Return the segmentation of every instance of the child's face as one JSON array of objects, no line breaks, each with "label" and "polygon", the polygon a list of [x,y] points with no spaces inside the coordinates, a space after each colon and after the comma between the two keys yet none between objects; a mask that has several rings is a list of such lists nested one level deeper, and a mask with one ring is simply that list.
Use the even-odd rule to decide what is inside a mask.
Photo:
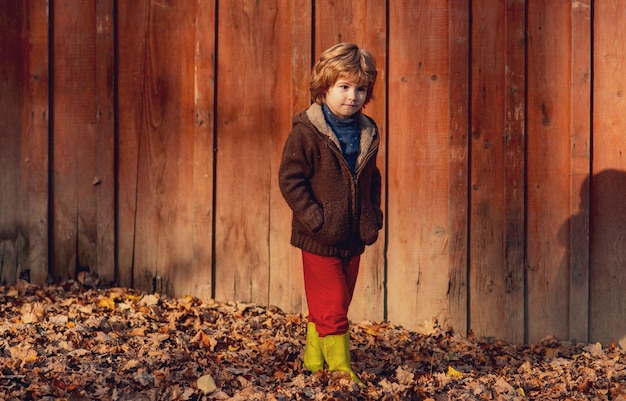
[{"label": "child's face", "polygon": [[351,116],[361,109],[367,97],[367,85],[361,83],[357,83],[347,79],[340,78],[337,82],[328,89],[325,96],[325,102],[333,114],[340,118],[346,118]]}]

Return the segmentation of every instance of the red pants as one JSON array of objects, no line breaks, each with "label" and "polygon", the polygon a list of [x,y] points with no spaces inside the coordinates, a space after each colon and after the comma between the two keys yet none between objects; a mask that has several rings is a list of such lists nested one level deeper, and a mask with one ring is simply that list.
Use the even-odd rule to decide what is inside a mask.
[{"label": "red pants", "polygon": [[354,291],[359,269],[360,255],[347,259],[320,256],[302,251],[305,290],[309,312],[309,322],[315,323],[317,330],[321,338],[327,335],[340,335],[345,333],[349,330],[348,310]]}]

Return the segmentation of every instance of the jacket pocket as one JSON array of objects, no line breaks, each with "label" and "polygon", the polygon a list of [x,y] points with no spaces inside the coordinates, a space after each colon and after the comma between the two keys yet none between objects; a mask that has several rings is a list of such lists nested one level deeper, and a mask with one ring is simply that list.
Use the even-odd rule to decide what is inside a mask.
[{"label": "jacket pocket", "polygon": [[378,233],[382,226],[382,211],[378,210],[373,210],[371,206],[369,205],[362,208],[359,229],[360,238],[366,245],[370,245],[374,243],[378,238]]},{"label": "jacket pocket", "polygon": [[342,202],[330,202],[323,205],[323,211],[324,219],[320,230],[315,234],[319,241],[332,245],[336,245],[349,242],[351,229],[350,224],[349,212]]}]

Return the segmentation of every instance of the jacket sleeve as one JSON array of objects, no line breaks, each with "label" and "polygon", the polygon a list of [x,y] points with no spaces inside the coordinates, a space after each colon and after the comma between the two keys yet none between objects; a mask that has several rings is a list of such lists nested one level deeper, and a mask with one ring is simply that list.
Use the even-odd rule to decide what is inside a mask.
[{"label": "jacket sleeve", "polygon": [[311,141],[306,139],[301,131],[294,129],[290,134],[284,146],[279,172],[279,186],[282,194],[287,203],[292,210],[295,218],[308,227],[312,232],[316,232],[320,230],[324,222],[323,211],[316,199],[311,189],[310,178],[313,174],[315,154],[313,145]]}]

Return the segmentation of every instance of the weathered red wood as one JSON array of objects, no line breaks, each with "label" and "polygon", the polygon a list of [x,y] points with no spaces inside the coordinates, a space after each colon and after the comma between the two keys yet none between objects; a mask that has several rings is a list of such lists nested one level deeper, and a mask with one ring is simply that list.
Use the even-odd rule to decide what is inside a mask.
[{"label": "weathered red wood", "polygon": [[6,62],[0,63],[0,82],[3,89],[0,98],[0,178],[0,282],[14,283],[18,278],[28,279],[39,285],[45,284],[48,272],[48,142],[48,7],[45,1],[22,2],[2,1],[0,5],[0,37],[5,38],[0,43],[0,52]]},{"label": "weathered red wood", "polygon": [[[386,0],[369,0],[361,2],[344,0],[340,1],[316,1],[315,30],[316,57],[327,48],[341,41],[352,42],[372,53],[376,59],[378,72],[377,81],[374,91],[374,98],[362,111],[376,120],[381,138],[381,145],[379,150],[378,165],[384,178],[386,169],[386,100],[385,96],[387,55],[386,50],[387,29],[386,20]],[[368,247],[361,260],[359,277],[350,309],[350,318],[355,321],[367,319],[381,321],[384,317],[385,291],[384,284],[385,277],[384,256],[385,245],[384,230],[380,230],[379,240],[373,245]],[[386,183],[383,179],[383,195]],[[383,199],[383,210],[385,210],[385,199]]]},{"label": "weathered red wood", "polygon": [[[200,215],[208,213],[205,193],[197,200],[194,185],[209,185],[210,178],[199,178],[211,174],[209,149],[194,149],[212,142],[210,134],[198,124],[208,117],[211,106],[205,99],[196,104],[200,95],[197,91],[206,90],[206,82],[197,81],[211,77],[197,75],[207,71],[207,60],[198,61],[196,57],[200,54],[205,57],[212,53],[212,49],[197,52],[197,2],[164,3],[140,2],[125,2],[118,4],[120,31],[125,33],[118,52],[120,117],[119,144],[120,198],[120,271],[131,271],[123,276],[121,282],[129,282],[138,288],[182,295],[188,290],[206,294],[211,285],[210,278],[205,269],[210,270],[210,257],[211,237],[203,235],[208,223],[196,221],[195,207],[201,208]],[[194,268],[203,269],[199,276]],[[212,24],[210,19],[201,23]]]},{"label": "weathered red wood", "polygon": [[421,327],[428,329],[437,322],[443,322],[448,316],[448,189],[449,115],[448,4],[434,0],[417,2],[407,1],[389,3],[388,76],[388,123],[389,129],[387,153],[388,216],[387,275],[387,303],[388,319],[413,329]]},{"label": "weathered red wood", "polygon": [[215,295],[217,299],[267,303],[269,296],[269,234],[270,230],[269,207],[273,179],[271,166],[272,144],[272,133],[284,127],[284,123],[277,124],[275,117],[286,110],[279,110],[280,103],[275,100],[284,94],[281,90],[284,77],[278,76],[278,66],[284,61],[276,45],[282,31],[276,26],[281,20],[282,7],[275,1],[240,0],[221,3],[218,12],[218,74],[217,91],[218,97],[216,121],[217,137],[217,152],[215,252]]},{"label": "weathered red wood", "polygon": [[279,53],[284,55],[285,59],[291,61],[278,64],[277,76],[290,77],[290,79],[280,80],[279,84],[286,96],[280,96],[275,99],[276,103],[275,120],[276,127],[272,134],[271,184],[270,203],[270,237],[269,304],[278,306],[284,310],[299,311],[306,311],[306,298],[304,293],[301,254],[297,248],[290,246],[291,223],[292,215],[291,211],[282,197],[278,185],[278,173],[283,147],[291,128],[292,117],[310,105],[309,85],[311,64],[312,6],[311,0],[297,0],[281,7],[277,28],[281,39],[277,44]]},{"label": "weathered red wood", "polygon": [[572,215],[569,222],[570,289],[569,304],[569,338],[575,342],[589,342],[589,317],[590,239],[589,212],[591,160],[591,53],[591,0],[583,0],[572,4],[572,12],[571,38],[572,42],[571,71],[571,138],[570,211]]},{"label": "weathered red wood", "polygon": [[[455,328],[518,342],[523,337],[534,343],[549,334],[579,341],[626,342],[624,287],[626,251],[623,229],[626,225],[623,111],[625,12],[612,2],[530,0],[418,1],[330,1],[258,2],[247,0],[218,3],[213,0],[167,1],[0,1],[1,52],[0,79],[0,281],[13,281],[28,269],[32,282],[44,284],[49,271],[56,280],[74,276],[77,267],[89,267],[107,281],[148,290],[274,304],[295,312],[305,309],[300,253],[289,245],[290,213],[278,190],[276,172],[292,115],[307,107],[310,66],[320,51],[341,40],[354,41],[374,52],[381,70],[374,100],[365,111],[378,121],[384,143],[379,158],[388,190],[386,235],[365,253],[351,319],[385,319],[414,328],[436,319]],[[218,156],[213,173],[215,134]],[[116,245],[119,267],[114,270]]]},{"label": "weathered red wood", "polygon": [[472,1],[472,17],[471,108],[471,154],[470,257],[469,263],[470,273],[470,328],[476,335],[492,335],[504,339],[509,331],[506,306],[506,272],[505,237],[506,233],[505,198],[505,149],[504,144],[506,70],[505,66],[506,44],[506,6],[504,2],[488,0]]},{"label": "weathered red wood", "polygon": [[604,343],[614,342],[626,347],[626,298],[623,293],[626,286],[626,234],[626,166],[626,136],[623,131],[626,126],[626,105],[624,101],[626,82],[626,49],[623,44],[626,39],[626,28],[623,23],[626,17],[626,8],[618,2],[594,2],[593,57],[593,174],[590,178],[591,192],[591,248],[589,321],[590,341],[600,341]]},{"label": "weathered red wood", "polygon": [[22,113],[24,124],[23,132],[25,140],[22,157],[28,216],[29,253],[24,268],[30,270],[30,281],[37,285],[43,285],[47,283],[49,262],[48,258],[49,246],[48,230],[49,170],[49,76],[49,58],[48,54],[49,38],[49,3],[45,0],[28,1],[27,18],[28,24],[22,44],[23,48],[28,48],[27,83],[25,83],[27,101]]},{"label": "weathered red wood", "polygon": [[527,212],[528,244],[527,298],[528,312],[528,341],[536,343],[547,335],[554,335],[560,338],[567,338],[569,334],[569,294],[570,270],[568,253],[570,245],[568,225],[570,214],[570,173],[571,109],[562,105],[571,105],[571,2],[538,1],[529,3],[528,16],[528,103],[527,107],[528,157],[528,208]]},{"label": "weathered red wood", "polygon": [[504,188],[505,194],[505,238],[504,245],[505,263],[504,267],[505,281],[505,313],[507,325],[506,338],[516,343],[524,342],[525,246],[525,94],[525,43],[526,29],[525,22],[526,0],[507,0],[506,4],[505,39],[506,37],[505,68],[504,142],[505,162],[504,168],[505,178]]},{"label": "weathered red wood", "polygon": [[[122,286],[151,289],[151,277],[135,280],[135,258],[138,202],[139,166],[144,159],[140,159],[140,142],[142,126],[145,122],[142,114],[144,90],[144,64],[146,52],[147,1],[132,1],[128,2],[117,2],[117,35],[125,39],[118,42],[117,55],[118,103],[117,108],[118,134],[117,175],[118,197],[117,221],[118,233],[118,283]],[[145,222],[139,221],[142,225],[145,230]]]},{"label": "weathered red wood", "polygon": [[[103,259],[109,260],[105,278],[112,278],[113,193],[112,170],[114,157],[112,111],[113,89],[112,82],[107,83],[107,73],[112,70],[112,56],[97,58],[98,46],[98,29],[105,36],[111,32],[104,20],[112,17],[112,4],[110,0],[95,3],[67,1],[56,1],[50,15],[54,25],[53,50],[55,54],[52,79],[54,87],[53,95],[52,160],[52,215],[53,253],[52,276],[56,279],[72,278],[79,268],[99,272],[98,249],[109,251],[110,255],[102,255]],[[100,45],[100,50],[113,47],[104,40]],[[102,22],[103,26],[97,27],[96,21]],[[103,240],[101,248],[98,243],[99,238]],[[101,85],[100,77],[105,80]]]},{"label": "weathered red wood", "polygon": [[[193,186],[194,190],[193,203],[193,259],[191,273],[187,273],[187,277],[183,276],[182,280],[174,279],[178,293],[189,294],[204,298],[212,297],[213,291],[212,245],[213,241],[213,198],[214,192],[213,183],[214,137],[215,123],[214,119],[215,93],[215,1],[198,0],[195,16],[195,36],[194,40],[196,44],[194,82],[194,97],[195,129],[193,149]],[[193,280],[188,280],[191,275]],[[179,272],[173,272],[174,276]]]},{"label": "weathered red wood", "polygon": [[94,270],[105,283],[112,283],[115,279],[115,157],[115,121],[114,74],[114,2],[110,0],[96,0],[95,5],[95,27],[96,31],[95,42],[95,89],[96,93],[95,102],[96,133],[95,144],[96,155],[94,175],[92,184],[95,192],[96,216],[95,228],[96,258]]},{"label": "weathered red wood", "polygon": [[28,84],[22,71],[28,67],[28,41],[23,38],[28,29],[26,18],[16,18],[15,15],[25,15],[26,5],[18,2],[3,1],[0,5],[0,35],[3,39],[0,43],[0,51],[4,59],[10,59],[14,62],[0,64],[0,79],[3,94],[0,98],[0,133],[1,137],[0,154],[0,192],[2,196],[0,200],[0,281],[15,282],[21,269],[24,269],[23,262],[27,252],[28,228],[26,218],[20,207],[27,194],[21,184],[21,179],[23,165],[21,151],[23,139],[22,126],[25,122],[22,117],[22,109],[27,108],[29,100],[20,86]]},{"label": "weathered red wood", "polygon": [[468,191],[469,169],[469,70],[469,37],[470,3],[465,0],[454,0],[449,3],[449,38],[448,42],[449,56],[449,77],[450,81],[449,118],[450,122],[449,167],[448,242],[450,287],[448,296],[449,304],[449,325],[464,336],[468,329],[468,252],[469,195]]}]

